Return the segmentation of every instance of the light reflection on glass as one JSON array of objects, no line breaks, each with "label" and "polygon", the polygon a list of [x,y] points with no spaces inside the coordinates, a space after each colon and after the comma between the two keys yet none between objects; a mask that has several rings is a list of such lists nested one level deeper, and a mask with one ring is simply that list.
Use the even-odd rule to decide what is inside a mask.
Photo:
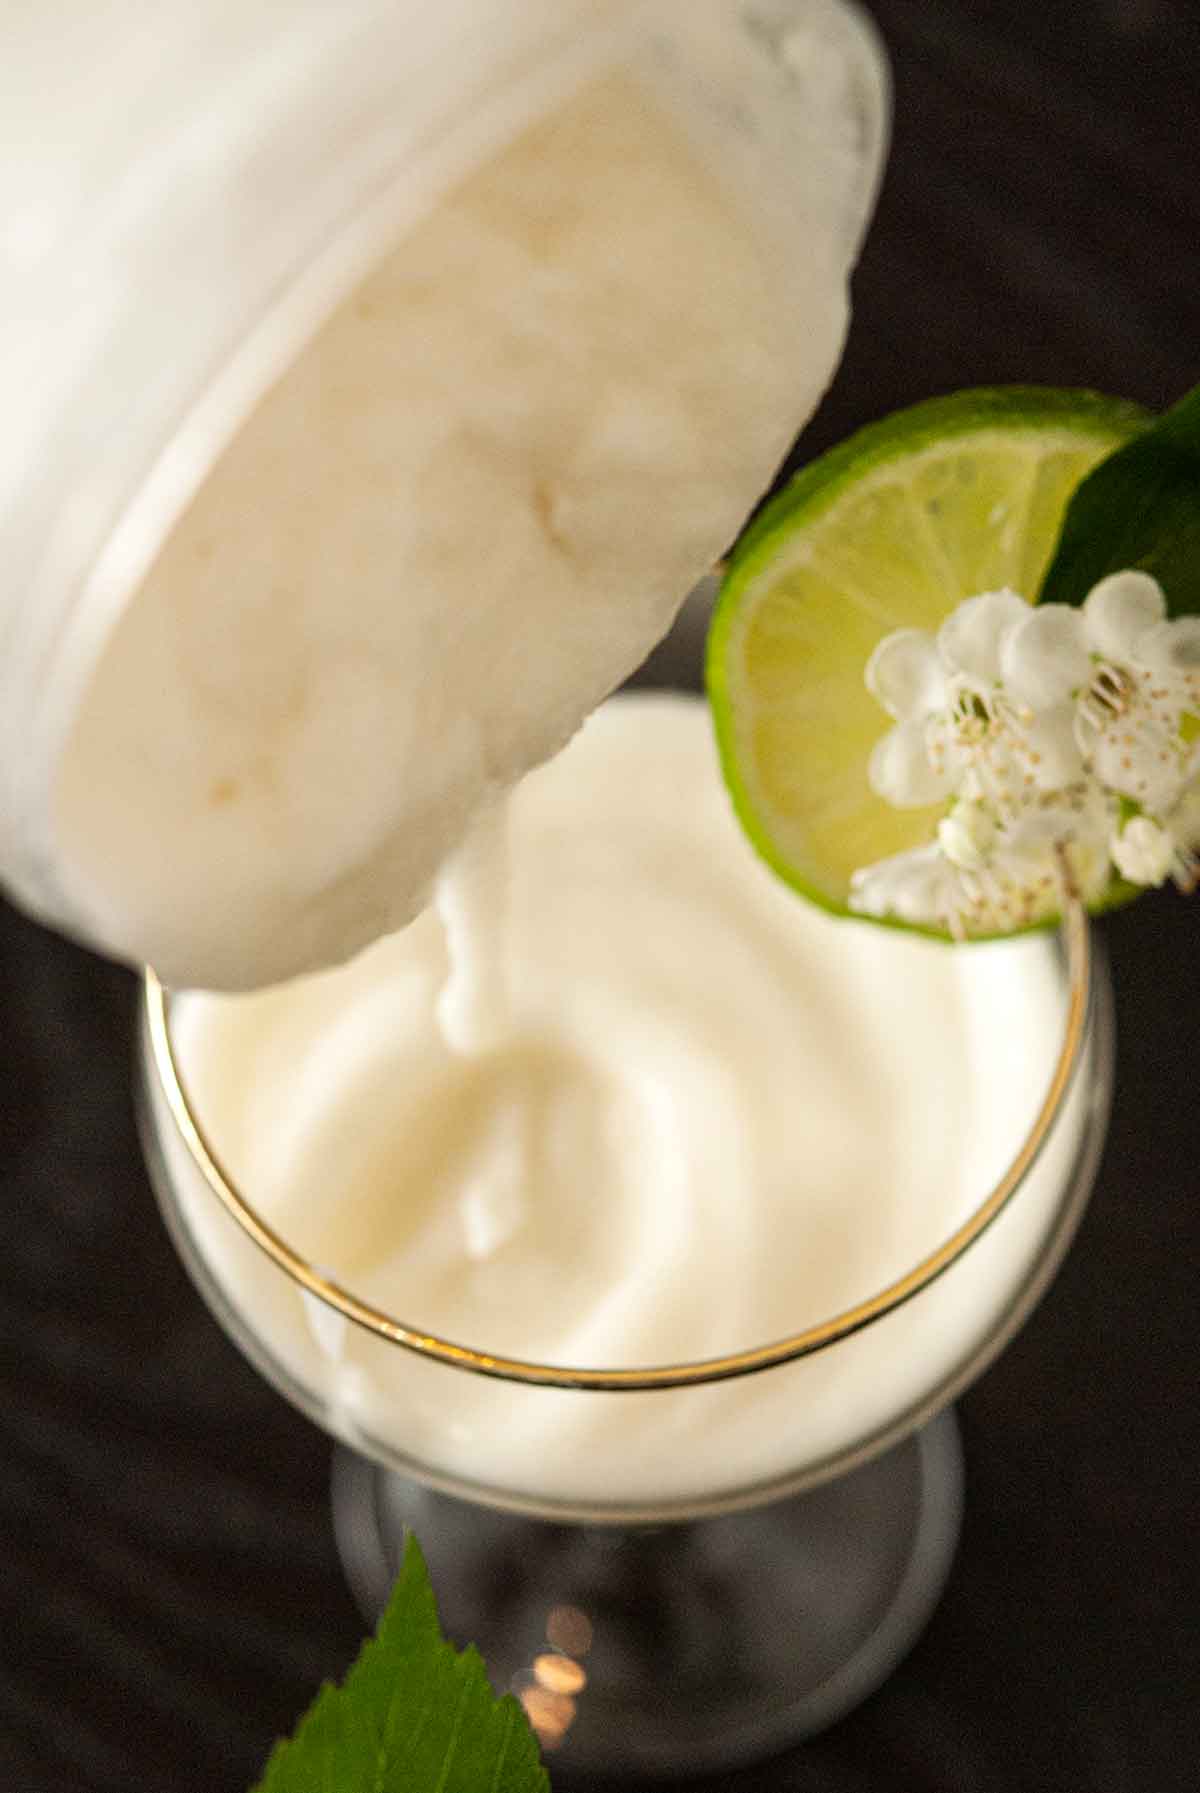
[{"label": "light reflection on glass", "polygon": [[586,1655],[592,1644],[594,1633],[592,1623],[580,1609],[570,1606],[557,1606],[547,1615],[546,1637],[552,1649],[537,1655],[532,1666],[532,1677],[521,1676],[514,1688],[543,1750],[548,1753],[560,1747],[578,1713],[577,1697],[587,1687],[588,1673],[577,1658]]},{"label": "light reflection on glass", "polygon": [[579,1657],[585,1656],[591,1647],[593,1639],[593,1627],[587,1615],[577,1607],[564,1605],[553,1608],[547,1618],[546,1637],[554,1649],[568,1656]]},{"label": "light reflection on glass", "polygon": [[587,1684],[587,1675],[584,1667],[569,1656],[553,1653],[539,1656],[534,1664],[534,1675],[537,1682],[550,1693],[571,1696],[579,1694]]},{"label": "light reflection on glass", "polygon": [[550,1693],[542,1687],[536,1685],[525,1688],[519,1698],[544,1749],[553,1749],[560,1745],[576,1716],[577,1710],[576,1702],[567,1696]]}]

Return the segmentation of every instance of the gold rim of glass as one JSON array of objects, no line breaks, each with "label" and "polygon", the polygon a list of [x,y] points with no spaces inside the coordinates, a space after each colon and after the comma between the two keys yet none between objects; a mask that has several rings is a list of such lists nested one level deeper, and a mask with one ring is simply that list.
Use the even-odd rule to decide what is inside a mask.
[{"label": "gold rim of glass", "polygon": [[146,1023],[153,1063],[175,1127],[207,1186],[248,1237],[297,1285],[355,1324],[398,1347],[458,1369],[513,1383],[563,1389],[589,1389],[606,1392],[664,1390],[734,1379],[811,1355],[855,1334],[914,1298],[946,1272],[997,1219],[1024,1181],[1045,1142],[1069,1090],[1083,1050],[1091,999],[1093,964],[1088,921],[1081,904],[1067,905],[1060,929],[1066,945],[1068,988],[1065,1030],[1047,1093],[1027,1134],[1002,1177],[964,1223],[910,1271],[869,1298],[817,1324],[768,1344],[697,1361],[651,1367],[587,1368],[547,1364],[485,1352],[409,1326],[353,1295],[297,1253],[254,1209],[225,1170],[192,1109],[183,1084],[170,1035],[168,993],[151,970],[145,976]]}]

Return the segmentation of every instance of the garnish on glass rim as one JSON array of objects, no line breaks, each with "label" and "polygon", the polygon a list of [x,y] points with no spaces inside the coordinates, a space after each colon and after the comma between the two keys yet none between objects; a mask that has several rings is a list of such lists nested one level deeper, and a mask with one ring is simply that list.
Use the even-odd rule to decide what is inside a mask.
[{"label": "garnish on glass rim", "polygon": [[851,880],[850,907],[860,913],[942,925],[957,938],[1029,927],[1059,914],[1064,877],[1087,904],[1100,902],[1116,877],[1136,886],[1158,885],[1171,876],[1187,891],[1196,883],[1200,821],[1200,618],[1168,621],[1162,588],[1149,574],[1125,570],[1099,581],[1080,609],[1061,604],[1031,605],[1009,590],[968,597],[933,636],[910,628],[894,632],[877,645],[866,668],[866,684],[897,724],[876,745],[867,772],[875,793],[902,809],[947,798],[952,805],[928,843],[862,869]]},{"label": "garnish on glass rim", "polygon": [[1170,877],[1187,890],[1196,882],[1200,836],[1200,470],[1200,392],[1153,424],[1132,407],[1089,394],[1016,388],[964,393],[913,408],[864,431],[804,471],[765,512],[732,557],[710,639],[709,684],[725,774],[744,825],[761,854],[793,885],[833,910],[959,940],[1007,934],[1056,920],[1068,890],[1098,912]]}]

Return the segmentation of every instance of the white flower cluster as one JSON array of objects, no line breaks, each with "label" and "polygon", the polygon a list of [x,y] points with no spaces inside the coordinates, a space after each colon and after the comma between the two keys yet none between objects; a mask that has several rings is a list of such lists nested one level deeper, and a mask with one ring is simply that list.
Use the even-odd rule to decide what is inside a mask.
[{"label": "white flower cluster", "polygon": [[866,685],[896,722],[875,748],[868,772],[875,793],[897,807],[949,806],[929,843],[858,870],[852,879],[850,906],[863,914],[943,927],[956,937],[1014,930],[1057,914],[1067,889],[1092,902],[1117,874],[1134,884],[1157,885],[1171,877],[1190,890],[1200,870],[1200,617],[1168,621],[1162,588],[1145,572],[1114,573],[1094,587],[1083,606],[1032,605],[1011,590],[986,593],[961,602],[936,635],[902,628],[881,641],[867,665]]}]

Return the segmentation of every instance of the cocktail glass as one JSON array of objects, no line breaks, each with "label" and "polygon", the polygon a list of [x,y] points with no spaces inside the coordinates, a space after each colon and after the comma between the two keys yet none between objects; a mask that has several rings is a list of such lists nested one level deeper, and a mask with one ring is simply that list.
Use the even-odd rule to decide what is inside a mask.
[{"label": "cocktail glass", "polygon": [[[335,1437],[334,1520],[345,1569],[366,1615],[374,1620],[386,1600],[410,1527],[426,1552],[448,1633],[481,1649],[498,1690],[516,1689],[557,1765],[634,1774],[697,1773],[762,1757],[833,1723],[876,1689],[916,1641],[948,1577],[960,1525],[963,1465],[951,1403],[1015,1334],[1048,1285],[1077,1227],[1097,1167],[1111,1091],[1113,1033],[1110,991],[1081,910],[1068,908],[1057,940],[1063,1023],[1044,1099],[1002,1173],[965,1221],[896,1280],[819,1324],[704,1361],[629,1369],[526,1362],[489,1351],[487,1339],[444,1340],[370,1305],[278,1234],[227,1171],[195,1112],[172,1044],[172,999],[150,973],[145,981],[141,1111],[147,1154],[167,1224],[201,1292],[236,1342],[271,1382]],[[700,593],[641,681],[696,687],[706,612]],[[581,1416],[602,1418],[613,1449],[582,1483],[538,1445]],[[725,1475],[689,1476],[686,1439],[717,1430],[731,1439]],[[487,1483],[455,1467],[459,1443],[481,1435],[511,1441]],[[636,1435],[663,1440],[655,1476],[622,1445],[621,1419],[640,1405]],[[838,1387],[871,1388],[873,1366],[889,1365],[885,1396],[854,1400],[854,1419],[839,1414]],[[790,1446],[788,1415],[804,1413],[806,1442]],[[750,1407],[772,1414],[772,1423],[739,1433]]]}]

